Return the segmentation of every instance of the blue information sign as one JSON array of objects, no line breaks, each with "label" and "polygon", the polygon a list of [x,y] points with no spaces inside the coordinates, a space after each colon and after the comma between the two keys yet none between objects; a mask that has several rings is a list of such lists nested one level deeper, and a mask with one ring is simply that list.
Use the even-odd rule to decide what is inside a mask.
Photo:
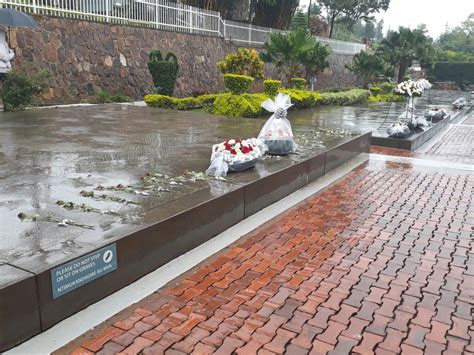
[{"label": "blue information sign", "polygon": [[51,274],[53,298],[55,299],[84,285],[117,269],[116,244],[113,244],[76,259],[70,262],[55,268],[51,270]]}]

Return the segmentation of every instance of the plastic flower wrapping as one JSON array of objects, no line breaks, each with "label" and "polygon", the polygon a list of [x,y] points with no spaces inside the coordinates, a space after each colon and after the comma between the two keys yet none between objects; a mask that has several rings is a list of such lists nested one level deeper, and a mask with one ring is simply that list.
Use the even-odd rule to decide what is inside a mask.
[{"label": "plastic flower wrapping", "polygon": [[259,140],[255,138],[245,139],[247,140],[232,139],[213,145],[212,149],[211,162],[210,167],[206,170],[206,174],[215,177],[226,177],[228,172],[237,171],[244,171],[254,166],[265,153],[266,149],[265,145]]},{"label": "plastic flower wrapping", "polygon": [[398,84],[395,89],[395,92],[398,94],[409,97],[420,96],[421,96],[424,90],[420,83],[412,80],[408,80]]},{"label": "plastic flower wrapping", "polygon": [[406,138],[411,135],[411,131],[407,124],[403,122],[398,121],[398,122],[392,124],[388,127],[387,132],[388,136],[394,138]]},{"label": "plastic flower wrapping", "polygon": [[424,90],[428,90],[432,89],[432,84],[427,80],[425,79],[421,79],[417,81],[418,86],[420,87]]},{"label": "plastic flower wrapping", "polygon": [[429,120],[432,121],[438,121],[443,119],[447,117],[448,116],[448,112],[447,114],[446,110],[433,107],[428,107],[424,113],[424,117]]},{"label": "plastic flower wrapping", "polygon": [[273,113],[273,114],[264,125],[258,136],[258,139],[262,140],[267,147],[267,153],[274,155],[285,155],[296,152],[297,147],[294,138],[290,122],[287,118],[287,111],[292,105],[289,95],[279,93],[276,97],[274,101],[270,99],[265,100],[261,105],[265,110]]},{"label": "plastic flower wrapping", "polygon": [[458,109],[462,109],[467,105],[467,101],[463,96],[452,103],[453,107],[453,108]]}]

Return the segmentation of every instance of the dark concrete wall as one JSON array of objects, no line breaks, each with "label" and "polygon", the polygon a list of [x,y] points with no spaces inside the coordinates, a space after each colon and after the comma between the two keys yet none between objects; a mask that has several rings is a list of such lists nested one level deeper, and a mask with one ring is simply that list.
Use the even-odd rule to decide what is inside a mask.
[{"label": "dark concrete wall", "polygon": [[[121,92],[138,99],[153,90],[152,80],[147,68],[148,55],[151,50],[158,49],[176,52],[180,63],[180,71],[175,96],[185,96],[223,91],[223,78],[216,66],[216,62],[223,59],[228,52],[236,50],[237,46],[220,38],[195,35],[128,26],[123,26],[60,18],[38,17],[37,21],[41,26],[40,30],[19,29],[11,29],[10,44],[15,51],[19,62],[30,61],[35,69],[49,68],[54,77],[51,88],[43,94],[43,101],[47,103],[57,103],[78,102],[102,88],[112,93]],[[318,88],[323,88],[355,85],[354,77],[343,67],[352,61],[352,56],[338,55],[331,55],[330,68],[320,75]],[[274,73],[274,69],[267,65],[266,72],[268,77]]]}]

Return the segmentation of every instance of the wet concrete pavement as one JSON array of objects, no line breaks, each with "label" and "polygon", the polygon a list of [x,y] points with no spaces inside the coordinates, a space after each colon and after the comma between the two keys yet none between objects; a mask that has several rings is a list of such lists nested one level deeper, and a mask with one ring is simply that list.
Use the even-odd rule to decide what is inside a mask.
[{"label": "wet concrete pavement", "polygon": [[[232,137],[251,137],[257,135],[265,119],[220,118],[202,113],[177,112],[122,105],[97,106],[36,110],[0,115],[0,224],[2,228],[0,243],[0,262],[30,268],[33,264],[40,269],[77,253],[83,253],[151,222],[157,213],[143,213],[161,205],[161,216],[174,213],[180,208],[176,201],[167,213],[163,205],[203,190],[207,196],[218,196],[238,185],[276,171],[349,139],[318,131],[318,124],[307,117],[292,118],[295,135],[299,138],[300,154],[285,158],[271,158],[259,164],[254,172],[232,175],[227,182],[211,181],[183,181],[181,185],[169,185],[174,177],[182,176],[186,170],[204,171],[208,167],[211,145]],[[171,192],[158,193],[154,197],[114,191],[106,191],[101,193],[140,203],[135,205],[93,199],[79,195],[82,190],[91,191],[99,185],[108,186],[119,184],[141,186],[140,177],[149,172],[165,174],[170,177],[164,184]],[[20,221],[17,216],[20,212],[71,219],[78,223],[96,226],[93,231],[75,227],[60,228],[54,223]],[[67,210],[55,204],[57,200],[71,201],[77,204],[84,203],[97,209],[117,211],[121,216]]]}]

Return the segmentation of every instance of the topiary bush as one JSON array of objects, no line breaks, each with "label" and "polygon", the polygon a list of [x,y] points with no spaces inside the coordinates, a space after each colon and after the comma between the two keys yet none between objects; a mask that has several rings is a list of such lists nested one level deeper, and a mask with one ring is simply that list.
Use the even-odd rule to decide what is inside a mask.
[{"label": "topiary bush", "polygon": [[264,86],[264,93],[271,97],[273,97],[277,95],[279,90],[281,89],[282,83],[280,80],[266,80],[263,82]]},{"label": "topiary bush", "polygon": [[176,98],[164,95],[156,94],[150,94],[146,95],[144,99],[147,106],[151,107],[155,107],[168,109],[181,110],[189,110],[201,108],[206,108],[212,106],[217,97],[218,97],[224,94],[215,94],[203,95],[198,97]]},{"label": "topiary bush", "polygon": [[376,95],[380,93],[381,93],[381,88],[377,86],[371,86],[369,89],[372,95]]},{"label": "topiary bush", "polygon": [[27,64],[13,68],[13,69],[7,74],[2,86],[1,93],[5,111],[19,111],[23,110],[28,106],[32,104],[36,96],[46,89],[51,78],[51,74],[48,70],[43,70],[37,73],[33,74],[29,72],[30,66]]},{"label": "topiary bush", "polygon": [[269,97],[264,94],[250,94],[236,95],[229,93],[220,96],[216,99],[210,112],[217,115],[221,115],[239,117],[256,117],[263,114],[263,109],[260,104]]},{"label": "topiary bush", "polygon": [[316,105],[316,100],[315,93],[310,91],[301,90],[295,89],[287,89],[285,90],[281,90],[282,93],[287,94],[290,96],[292,104],[297,108],[304,108],[311,107]]},{"label": "topiary bush", "polygon": [[249,92],[251,85],[254,80],[253,78],[248,76],[235,74],[225,74],[224,77],[224,84],[227,90],[233,94],[238,95]]},{"label": "topiary bush", "polygon": [[290,80],[290,84],[291,88],[301,90],[305,90],[307,86],[307,81],[303,78],[291,78]]},{"label": "topiary bush", "polygon": [[384,94],[392,93],[393,92],[395,88],[395,84],[388,82],[384,82],[377,85],[381,89],[381,93]]},{"label": "topiary bush", "polygon": [[149,71],[152,76],[156,93],[169,96],[173,95],[179,69],[178,61],[176,55],[169,51],[164,58],[160,50],[155,50],[150,53],[149,58],[148,67]]},{"label": "topiary bush", "polygon": [[343,92],[331,93],[321,93],[319,102],[317,99],[317,104],[324,105],[341,105],[343,106],[357,104],[361,103],[366,102],[370,94],[370,90],[360,89],[354,89],[347,91]]},{"label": "topiary bush", "polygon": [[381,94],[373,95],[369,96],[368,101],[371,102],[404,102],[406,101],[406,97],[393,93],[390,93],[386,94]]},{"label": "topiary bush", "polygon": [[223,74],[234,74],[250,76],[256,79],[263,79],[263,73],[264,63],[261,59],[257,51],[253,49],[244,48],[240,48],[234,53],[230,53],[226,56],[225,60],[217,63],[217,65]]}]

